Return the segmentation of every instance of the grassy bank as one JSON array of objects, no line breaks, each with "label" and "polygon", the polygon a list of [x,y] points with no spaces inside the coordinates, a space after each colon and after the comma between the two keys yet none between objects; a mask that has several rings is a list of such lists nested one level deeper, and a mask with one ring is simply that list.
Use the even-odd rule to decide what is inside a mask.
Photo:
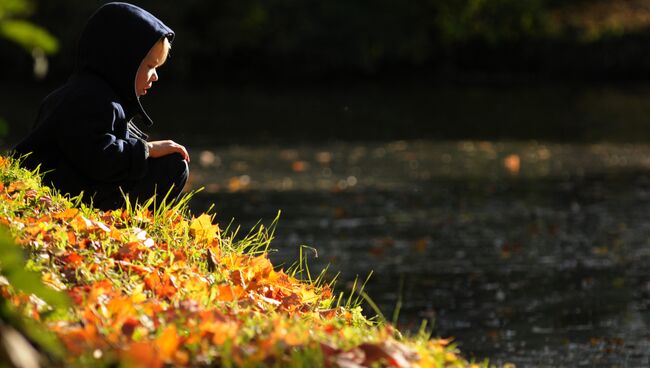
[{"label": "grassy bank", "polygon": [[[362,312],[363,290],[360,284],[352,294],[337,293],[323,275],[311,275],[307,265],[300,261],[287,269],[278,269],[266,258],[275,227],[258,226],[243,235],[237,228],[219,229],[209,214],[191,215],[186,206],[187,197],[177,205],[128,206],[124,209],[102,212],[61,196],[41,184],[38,175],[20,168],[14,160],[0,157],[0,221],[10,234],[4,242],[0,237],[0,293],[4,301],[0,314],[0,335],[7,335],[5,326],[10,326],[29,339],[46,365],[141,366],[308,367],[448,367],[477,366],[462,358],[450,340],[431,338],[424,329],[415,336],[404,336],[379,317],[368,319]],[[16,254],[26,254],[26,270],[22,261]],[[11,349],[5,348],[0,354],[11,355]],[[49,331],[53,339],[45,339],[44,331]]]}]

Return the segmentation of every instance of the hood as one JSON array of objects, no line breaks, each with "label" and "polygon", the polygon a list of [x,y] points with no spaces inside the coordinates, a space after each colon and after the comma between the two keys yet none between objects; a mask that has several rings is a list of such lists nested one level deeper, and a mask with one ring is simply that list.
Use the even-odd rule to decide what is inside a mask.
[{"label": "hood", "polygon": [[150,126],[152,122],[144,110],[135,91],[135,77],[140,64],[154,44],[163,37],[167,37],[171,42],[174,36],[174,32],[157,18],[148,12],[136,6],[127,3],[113,2],[102,6],[90,17],[83,31],[79,41],[76,66],[77,72],[84,71],[89,71],[99,75],[108,82],[126,104],[126,108],[130,115],[140,114],[146,125]]}]

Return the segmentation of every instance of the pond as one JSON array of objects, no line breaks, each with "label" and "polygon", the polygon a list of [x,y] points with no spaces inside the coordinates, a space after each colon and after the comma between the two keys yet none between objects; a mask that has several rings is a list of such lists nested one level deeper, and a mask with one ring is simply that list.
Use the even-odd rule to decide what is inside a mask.
[{"label": "pond", "polygon": [[348,291],[353,280],[374,271],[366,290],[389,321],[396,317],[401,330],[416,331],[425,319],[435,336],[453,337],[465,355],[498,363],[512,362],[519,365],[576,366],[647,366],[650,362],[650,268],[650,144],[555,144],[535,142],[446,141],[411,140],[387,142],[330,142],[305,145],[283,145],[227,146],[192,150],[192,188],[206,187],[192,202],[193,211],[202,211],[214,204],[218,222],[225,227],[233,218],[245,231],[260,220],[268,226],[281,210],[271,257],[274,263],[289,265],[298,259],[301,244],[315,249],[304,248],[313,275],[329,264],[329,276],[340,273],[336,289]]}]

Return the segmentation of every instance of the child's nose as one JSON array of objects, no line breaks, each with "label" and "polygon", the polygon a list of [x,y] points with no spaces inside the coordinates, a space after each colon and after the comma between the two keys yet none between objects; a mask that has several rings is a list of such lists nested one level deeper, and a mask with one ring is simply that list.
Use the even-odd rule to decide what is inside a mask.
[{"label": "child's nose", "polygon": [[152,81],[156,81],[158,80],[158,76],[156,71],[154,68],[151,79]]}]

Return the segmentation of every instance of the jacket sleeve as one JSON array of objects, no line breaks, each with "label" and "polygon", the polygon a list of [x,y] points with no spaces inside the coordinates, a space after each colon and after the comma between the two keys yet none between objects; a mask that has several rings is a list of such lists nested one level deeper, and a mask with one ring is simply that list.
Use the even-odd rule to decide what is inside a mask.
[{"label": "jacket sleeve", "polygon": [[147,151],[146,142],[138,138],[130,137],[126,132],[126,124],[121,108],[113,103],[102,104],[91,101],[82,106],[78,105],[74,113],[63,114],[61,121],[62,125],[58,131],[58,143],[67,160],[78,170],[93,179],[103,182],[109,182],[114,183],[139,179],[144,175],[147,163]]}]

